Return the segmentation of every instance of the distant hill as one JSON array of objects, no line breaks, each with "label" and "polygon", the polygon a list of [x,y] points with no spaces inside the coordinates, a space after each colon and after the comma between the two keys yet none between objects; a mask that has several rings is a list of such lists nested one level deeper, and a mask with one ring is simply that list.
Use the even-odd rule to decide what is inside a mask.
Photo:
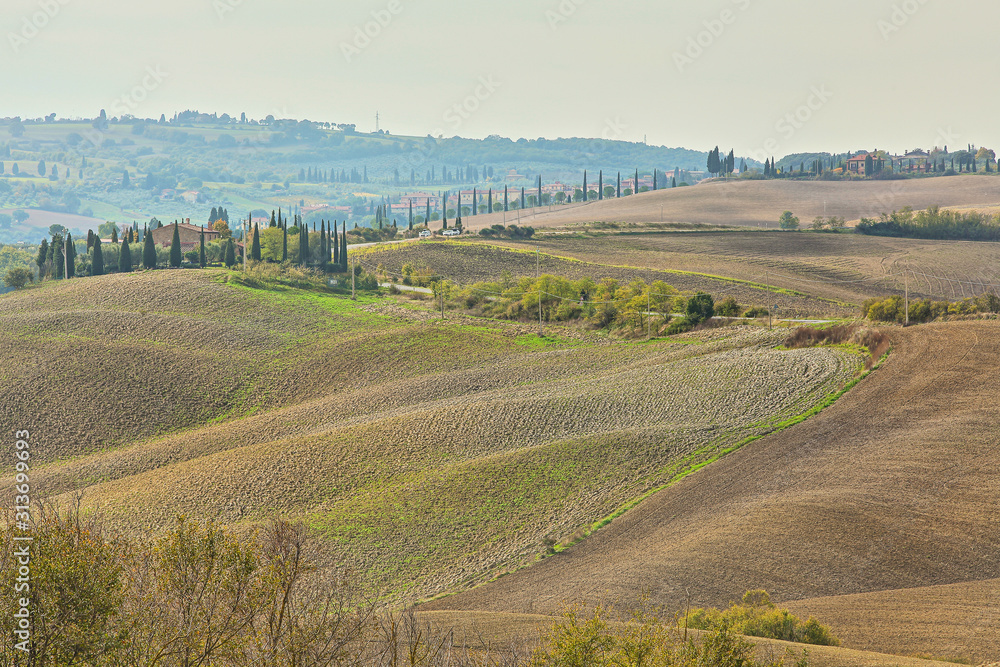
[{"label": "distant hill", "polygon": [[[610,175],[671,171],[704,170],[707,152],[613,140],[575,138],[516,140],[495,136],[481,140],[456,137],[422,137],[356,132],[353,125],[277,119],[243,122],[228,117],[187,112],[172,119],[0,120],[0,163],[0,209],[37,209],[120,221],[181,218],[205,219],[211,206],[225,206],[234,215],[246,215],[250,209],[294,209],[321,204],[348,206],[350,210],[329,210],[324,217],[355,218],[363,224],[371,202],[405,191],[438,191],[469,188],[533,187],[540,175],[545,183],[582,184],[584,169],[592,172],[590,185],[595,188],[599,169]],[[39,239],[25,238],[9,229],[0,229],[0,242]]]}]

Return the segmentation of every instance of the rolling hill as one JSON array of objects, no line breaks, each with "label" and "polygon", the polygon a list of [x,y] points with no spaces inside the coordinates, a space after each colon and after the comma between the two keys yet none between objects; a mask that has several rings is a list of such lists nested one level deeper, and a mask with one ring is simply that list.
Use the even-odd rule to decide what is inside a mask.
[{"label": "rolling hill", "polygon": [[1000,177],[984,175],[961,176],[889,181],[851,181],[743,180],[704,182],[696,186],[675,188],[577,205],[523,210],[519,217],[517,212],[497,213],[466,218],[463,222],[473,231],[495,224],[512,223],[540,228],[572,226],[583,227],[596,221],[627,223],[699,223],[715,225],[733,225],[775,229],[782,211],[790,210],[807,226],[817,216],[838,216],[852,222],[909,206],[917,210],[933,205],[973,208],[994,206],[1000,203]]},{"label": "rolling hill", "polygon": [[993,660],[1000,656],[1000,621],[994,604],[998,576],[1000,464],[993,435],[999,415],[995,400],[1000,326],[989,322],[930,325],[893,333],[896,349],[886,364],[834,406],[802,424],[765,438],[659,493],[588,540],[551,559],[487,585],[421,606],[426,610],[554,614],[566,600],[634,600],[647,591],[657,603],[681,609],[689,591],[694,605],[725,605],[741,590],[762,587],[802,614],[818,614],[844,635],[845,646],[901,654],[924,653]]},{"label": "rolling hill", "polygon": [[598,334],[555,327],[541,340],[534,327],[460,317],[441,320],[431,311],[401,301],[367,298],[360,301],[294,289],[254,290],[227,282],[227,272],[186,270],[117,275],[54,283],[0,297],[0,410],[35,433],[33,485],[37,492],[66,502],[78,490],[119,529],[141,534],[169,525],[179,513],[245,529],[276,515],[302,519],[323,539],[329,564],[350,566],[373,592],[392,600],[415,600],[484,581],[532,562],[553,544],[574,539],[619,508],[747,440],[770,432],[836,392],[860,370],[860,356],[848,349],[777,350],[784,333],[751,327],[710,330],[679,340],[616,342]]}]

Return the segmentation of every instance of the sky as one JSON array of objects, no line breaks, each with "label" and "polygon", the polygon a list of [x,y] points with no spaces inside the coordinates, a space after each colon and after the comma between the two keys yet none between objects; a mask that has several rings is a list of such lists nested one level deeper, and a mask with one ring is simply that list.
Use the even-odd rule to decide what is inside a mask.
[{"label": "sky", "polygon": [[113,116],[157,117],[188,109],[262,118],[268,116],[357,124],[358,131],[374,131],[378,112],[381,128],[394,134],[529,138],[598,137],[704,150],[718,145],[756,159],[799,152],[962,147],[970,143],[996,148],[1000,90],[994,82],[1000,60],[1000,1],[984,0],[507,0],[503,2],[424,0],[174,0],[151,3],[116,0],[2,0],[0,7],[0,117],[95,117],[102,108]]}]

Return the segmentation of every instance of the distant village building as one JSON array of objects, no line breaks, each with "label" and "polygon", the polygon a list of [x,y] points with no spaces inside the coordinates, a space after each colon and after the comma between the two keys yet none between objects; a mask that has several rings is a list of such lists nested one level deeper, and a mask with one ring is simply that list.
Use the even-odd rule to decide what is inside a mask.
[{"label": "distant village building", "polygon": [[[190,224],[190,219],[186,219],[186,221],[178,224],[178,233],[180,238],[182,251],[186,252],[200,247],[200,238],[202,227]],[[156,246],[170,247],[173,239],[174,225],[172,222],[152,231],[153,241]],[[212,230],[205,227],[205,244],[220,239],[220,232]]]}]

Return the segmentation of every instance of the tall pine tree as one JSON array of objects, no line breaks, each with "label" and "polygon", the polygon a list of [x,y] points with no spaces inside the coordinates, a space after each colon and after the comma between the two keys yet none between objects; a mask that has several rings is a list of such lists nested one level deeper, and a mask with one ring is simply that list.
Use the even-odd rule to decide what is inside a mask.
[{"label": "tall pine tree", "polygon": [[70,233],[67,233],[66,241],[67,271],[66,278],[72,278],[75,276],[76,256],[76,249]]},{"label": "tall pine tree", "polygon": [[179,233],[179,225],[175,220],[171,245],[169,255],[170,266],[175,267],[180,267],[183,257]]}]

